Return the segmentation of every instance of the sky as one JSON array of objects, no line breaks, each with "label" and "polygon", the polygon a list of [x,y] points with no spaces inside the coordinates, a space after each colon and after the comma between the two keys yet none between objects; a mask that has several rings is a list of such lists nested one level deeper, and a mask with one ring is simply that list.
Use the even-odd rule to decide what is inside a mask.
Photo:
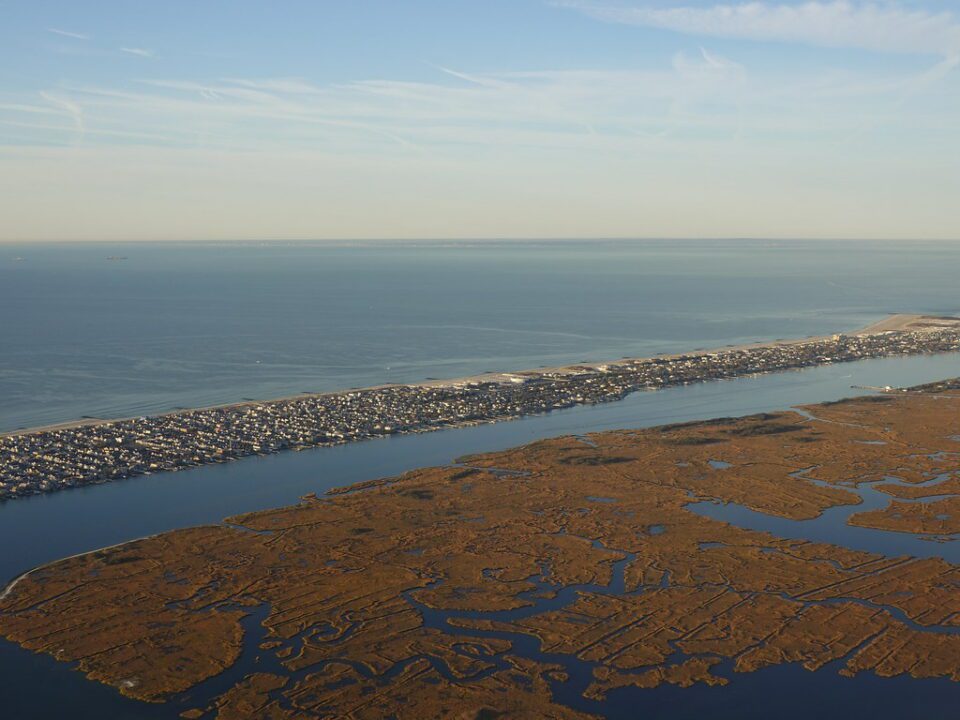
[{"label": "sky", "polygon": [[0,0],[0,241],[467,238],[719,237],[960,239],[960,3],[943,0],[679,0],[96,0]]}]

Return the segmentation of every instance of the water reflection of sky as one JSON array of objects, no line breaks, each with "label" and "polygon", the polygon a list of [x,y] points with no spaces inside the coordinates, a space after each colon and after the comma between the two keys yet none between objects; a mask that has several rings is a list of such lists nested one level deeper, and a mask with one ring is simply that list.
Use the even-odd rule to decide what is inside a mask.
[{"label": "water reflection of sky", "polygon": [[[238,461],[25,499],[0,505],[0,578],[11,578],[26,569],[65,556],[175,528],[214,522],[233,514],[296,502],[300,495],[424,466],[448,464],[459,455],[504,449],[540,438],[769,411],[851,395],[850,385],[909,385],[960,375],[960,354],[926,357],[884,359],[635,394],[618,403],[571,409],[511,422],[399,437]],[[945,680],[883,679],[865,673],[850,681],[828,668],[813,674],[795,665],[773,667],[751,674],[735,674],[726,662],[715,671],[732,679],[727,687],[660,688],[654,691],[620,690],[610,694],[602,712],[612,718],[685,718],[689,717],[809,719],[813,715],[859,717],[867,713],[876,720],[910,717],[926,711],[929,717],[943,717],[943,708],[958,706],[960,685]],[[62,717],[64,706],[77,720],[176,718],[180,709],[144,705],[124,699],[112,689],[87,681],[64,665],[0,641],[0,695],[5,716],[43,720]],[[730,505],[697,504],[696,512],[786,537],[826,541],[887,554],[939,555],[957,561],[957,543],[930,543],[911,536],[846,526],[846,515],[888,498],[871,488],[862,488],[867,504],[832,509],[815,521],[793,523]],[[557,692],[568,700],[575,684],[558,686]],[[647,533],[669,532],[668,527],[652,526]]]},{"label": "water reflection of sky", "polygon": [[[799,539],[840,545],[853,549],[891,556],[939,557],[953,563],[960,563],[960,542],[955,535],[938,536],[945,541],[936,541],[933,536],[889,531],[850,525],[846,522],[851,515],[884,508],[895,498],[876,489],[877,484],[909,485],[891,477],[869,483],[862,483],[856,487],[845,485],[844,489],[857,494],[862,500],[861,504],[838,506],[826,509],[816,518],[805,520],[794,520],[765,514],[734,503],[724,503],[705,501],[689,504],[687,508],[703,516],[722,521],[747,529],[766,532],[788,539]],[[943,473],[913,487],[935,486],[951,476],[952,472]],[[936,495],[916,500],[897,498],[898,502],[933,502],[946,496]],[[960,469],[959,455],[954,469]]]}]

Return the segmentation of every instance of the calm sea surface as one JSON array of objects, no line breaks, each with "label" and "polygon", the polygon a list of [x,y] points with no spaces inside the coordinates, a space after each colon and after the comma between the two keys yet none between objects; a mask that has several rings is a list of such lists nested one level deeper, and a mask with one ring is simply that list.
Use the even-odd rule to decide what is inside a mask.
[{"label": "calm sea surface", "polygon": [[[959,313],[960,246],[924,243],[906,248],[886,243],[619,243],[400,245],[340,248],[329,245],[128,245],[0,246],[0,427],[11,428],[93,415],[116,416],[324,389],[634,355],[854,329],[890,312]],[[0,504],[0,585],[37,564],[165,530],[218,521],[229,514],[293,503],[303,494],[428,465],[449,463],[460,454],[500,449],[544,437],[771,410],[850,395],[850,385],[907,385],[960,375],[960,353],[926,357],[882,359],[635,394],[618,403],[576,408],[515,421],[244,460]],[[721,666],[732,682],[727,687],[614,692],[603,710],[610,718],[753,718],[870,717],[876,720],[953,717],[960,700],[960,684],[944,680],[842,678],[832,666],[814,674],[792,664],[741,675]],[[32,720],[176,718],[182,707],[137,704],[54,661],[0,640],[0,717]],[[785,523],[768,528],[790,537],[837,542],[889,554],[917,551],[918,541],[900,533],[850,532],[841,510],[829,515],[833,522]],[[696,510],[747,527],[766,529],[771,520],[736,507],[703,506]],[[256,668],[256,618],[250,618],[248,652],[233,674]],[[922,551],[958,561],[953,544],[925,543]]]},{"label": "calm sea surface", "polygon": [[[303,494],[429,465],[447,464],[460,454],[490,451],[553,436],[772,410],[851,395],[850,385],[915,384],[960,374],[960,353],[931,356],[881,359],[634,394],[617,403],[580,407],[504,423],[403,436],[255,458],[23,499],[0,505],[0,585],[25,570],[51,560],[170,529],[218,521],[231,514],[293,503]],[[651,691],[616,691],[602,709],[606,717],[632,720],[636,717],[674,719],[705,716],[741,720],[808,720],[812,717],[870,717],[874,720],[899,720],[906,717],[951,718],[960,700],[960,684],[947,680],[884,679],[865,673],[852,680],[840,676],[833,665],[813,674],[795,665],[772,667],[757,673],[735,674],[726,665],[719,670],[732,680],[726,687],[661,688]],[[128,701],[108,687],[94,683],[48,656],[34,655],[0,639],[0,711],[0,717],[36,720],[59,720],[69,707],[69,717],[79,720],[175,720],[185,705],[157,706]],[[775,528],[788,536],[844,543],[892,555],[916,549],[916,539],[895,533],[867,533],[850,538],[841,518],[834,515],[834,533],[820,523]],[[246,658],[223,679],[223,685],[256,668],[257,624],[250,622]],[[772,521],[744,515],[731,505],[725,520],[751,528]],[[926,543],[925,551],[958,560],[953,546]]]},{"label": "calm sea surface", "polygon": [[889,312],[954,313],[960,311],[960,243],[701,241],[600,241],[590,242],[287,244],[125,244],[0,245],[0,431],[86,417],[124,417],[172,409],[434,377],[455,377],[487,370],[517,370],[584,360],[601,360],[855,329]]}]

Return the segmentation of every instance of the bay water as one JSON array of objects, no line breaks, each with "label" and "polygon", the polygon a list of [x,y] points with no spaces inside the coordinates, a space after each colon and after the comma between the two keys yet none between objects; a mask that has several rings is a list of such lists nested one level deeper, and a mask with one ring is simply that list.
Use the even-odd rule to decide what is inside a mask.
[{"label": "bay water", "polygon": [[[853,330],[892,312],[958,314],[960,302],[955,280],[960,250],[949,244],[831,243],[599,241],[547,243],[95,244],[0,247],[0,431],[91,416],[118,417],[210,404],[376,384],[634,356]],[[230,514],[294,503],[300,495],[424,466],[450,463],[461,454],[496,450],[546,437],[767,411],[856,394],[853,385],[909,385],[960,375],[960,354],[880,359],[633,394],[621,402],[575,408],[510,422],[389,438],[160,474],[0,504],[0,584],[44,562],[170,529],[219,521]],[[691,716],[804,718],[866,712],[881,720],[923,709],[927,717],[946,717],[960,699],[960,685],[944,680],[842,678],[829,668],[815,674],[785,666],[733,677],[727,687],[614,692],[603,711],[610,717],[674,718]],[[0,709],[14,718],[175,718],[182,708],[134,703],[55,661],[0,641]],[[790,536],[842,543],[854,541],[839,520],[835,536],[825,524],[777,528]],[[917,546],[911,537],[885,532],[874,549],[891,555]],[[745,527],[761,521],[734,508],[703,510]],[[860,533],[855,543],[872,543],[871,535]]]}]

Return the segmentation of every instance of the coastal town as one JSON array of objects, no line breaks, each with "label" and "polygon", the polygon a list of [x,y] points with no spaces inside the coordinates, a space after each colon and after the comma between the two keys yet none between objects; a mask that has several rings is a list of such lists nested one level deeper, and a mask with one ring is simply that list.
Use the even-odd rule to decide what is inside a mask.
[{"label": "coastal town", "polygon": [[895,316],[906,320],[878,324],[856,334],[623,361],[602,365],[581,365],[413,385],[396,385],[176,412],[155,416],[83,424],[0,435],[0,501],[152,473],[171,471],[292,449],[298,450],[387,436],[505,420],[580,405],[615,401],[632,392],[873,358],[960,351],[960,319]]}]

